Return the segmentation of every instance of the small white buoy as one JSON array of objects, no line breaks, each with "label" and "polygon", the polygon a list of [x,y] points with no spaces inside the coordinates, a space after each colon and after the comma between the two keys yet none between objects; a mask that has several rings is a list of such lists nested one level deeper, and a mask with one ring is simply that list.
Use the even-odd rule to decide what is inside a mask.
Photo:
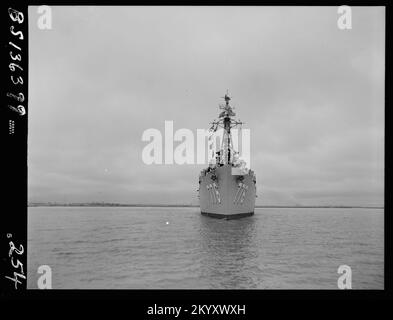
[{"label": "small white buoy", "polygon": [[167,220],[166,224],[168,225],[169,223]]}]

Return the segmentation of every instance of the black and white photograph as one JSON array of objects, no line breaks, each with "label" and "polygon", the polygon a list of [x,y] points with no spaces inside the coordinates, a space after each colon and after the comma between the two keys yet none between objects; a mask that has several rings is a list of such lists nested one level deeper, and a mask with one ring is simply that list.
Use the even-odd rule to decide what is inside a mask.
[{"label": "black and white photograph", "polygon": [[[380,290],[385,290],[385,218],[385,7],[380,6],[63,6],[28,6],[28,94],[27,131],[27,267],[25,280],[27,289],[115,289]],[[23,114],[20,107],[8,112]],[[17,280],[9,278],[10,285],[18,284]]]}]

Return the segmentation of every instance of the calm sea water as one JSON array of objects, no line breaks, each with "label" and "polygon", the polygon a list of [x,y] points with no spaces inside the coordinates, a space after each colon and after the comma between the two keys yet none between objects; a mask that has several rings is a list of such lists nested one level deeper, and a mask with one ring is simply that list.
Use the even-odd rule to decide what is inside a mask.
[{"label": "calm sea water", "polygon": [[28,250],[28,288],[37,288],[38,266],[46,264],[52,268],[52,289],[125,289],[145,288],[261,289],[337,289],[338,267],[344,264],[352,268],[352,289],[383,289],[384,273],[384,218],[382,209],[256,209],[255,216],[238,220],[218,220],[200,215],[198,208],[66,207],[30,207],[29,211]]}]

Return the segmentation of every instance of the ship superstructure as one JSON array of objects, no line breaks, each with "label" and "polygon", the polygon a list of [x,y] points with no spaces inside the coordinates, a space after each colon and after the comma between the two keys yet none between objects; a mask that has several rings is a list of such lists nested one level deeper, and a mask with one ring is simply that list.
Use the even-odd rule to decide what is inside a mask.
[{"label": "ship superstructure", "polygon": [[211,132],[216,132],[219,128],[223,128],[223,134],[219,150],[215,152],[215,157],[210,160],[208,168],[201,171],[199,178],[199,197],[201,213],[212,217],[230,219],[238,218],[253,215],[254,211],[256,194],[256,177],[253,171],[247,168],[244,160],[239,157],[239,152],[234,149],[232,137],[230,130],[243,124],[240,120],[233,119],[236,115],[229,103],[231,99],[227,93],[224,97],[225,105],[220,106],[221,111],[219,115],[219,119],[212,122]]}]

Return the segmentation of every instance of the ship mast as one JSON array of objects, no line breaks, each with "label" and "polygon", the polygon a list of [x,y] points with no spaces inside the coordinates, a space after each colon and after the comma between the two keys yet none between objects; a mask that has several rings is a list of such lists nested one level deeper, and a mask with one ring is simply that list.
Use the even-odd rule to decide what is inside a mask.
[{"label": "ship mast", "polygon": [[226,104],[224,108],[225,112],[226,112],[223,119],[224,127],[224,131],[222,145],[221,149],[223,152],[223,156],[224,164],[229,164],[231,160],[231,154],[230,150],[231,146],[231,121],[230,114],[231,110],[233,113],[231,106],[229,105],[229,101],[231,100],[227,93],[224,97]]},{"label": "ship mast", "polygon": [[225,105],[220,105],[220,109],[223,109],[219,116],[219,120],[212,122],[211,130],[216,131],[221,126],[224,130],[223,137],[221,147],[221,157],[223,164],[232,164],[231,154],[231,150],[233,150],[232,140],[231,133],[231,128],[244,124],[238,120],[234,120],[231,118],[237,115],[233,111],[232,105],[231,107],[229,103],[231,99],[227,91],[224,97],[223,97],[225,101]]}]

